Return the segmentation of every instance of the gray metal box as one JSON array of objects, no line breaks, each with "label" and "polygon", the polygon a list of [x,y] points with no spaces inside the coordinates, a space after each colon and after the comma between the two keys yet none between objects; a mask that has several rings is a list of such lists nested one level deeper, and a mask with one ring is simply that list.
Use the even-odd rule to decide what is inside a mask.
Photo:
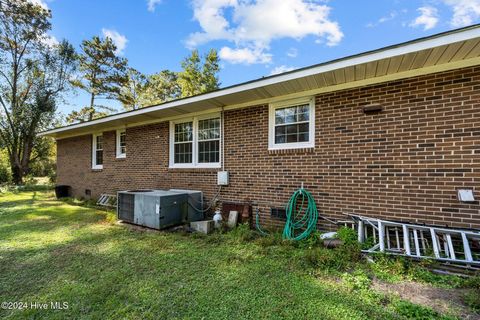
[{"label": "gray metal box", "polygon": [[200,221],[204,219],[203,204],[203,195],[202,191],[193,190],[177,189],[171,189],[168,191],[183,194],[187,194],[188,198],[188,206],[187,221],[190,222]]},{"label": "gray metal box", "polygon": [[[188,194],[182,193],[159,190],[132,190],[130,191],[122,191],[118,192],[118,205],[117,210],[119,219],[128,222],[155,229],[161,229],[187,222],[188,210]],[[134,198],[132,207],[131,203],[132,194]]]}]

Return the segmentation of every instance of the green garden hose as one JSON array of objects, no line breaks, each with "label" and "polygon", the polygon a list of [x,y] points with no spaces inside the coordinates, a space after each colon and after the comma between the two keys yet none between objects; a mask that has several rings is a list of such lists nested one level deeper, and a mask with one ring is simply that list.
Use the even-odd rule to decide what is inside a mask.
[{"label": "green garden hose", "polygon": [[[317,221],[319,216],[313,196],[309,192],[302,188],[301,188],[294,192],[287,205],[286,210],[286,222],[283,233],[283,238],[290,240],[301,240],[307,238],[312,232],[316,230]],[[256,210],[256,227],[259,232],[264,235],[269,234],[261,228],[259,221],[259,209]],[[307,207],[304,207],[305,203]],[[299,202],[299,197],[301,202]]]},{"label": "green garden hose", "polygon": [[301,188],[294,192],[287,205],[286,210],[286,222],[283,233],[283,238],[290,240],[301,240],[307,238],[316,228],[318,217],[318,211],[313,196],[306,190]]}]

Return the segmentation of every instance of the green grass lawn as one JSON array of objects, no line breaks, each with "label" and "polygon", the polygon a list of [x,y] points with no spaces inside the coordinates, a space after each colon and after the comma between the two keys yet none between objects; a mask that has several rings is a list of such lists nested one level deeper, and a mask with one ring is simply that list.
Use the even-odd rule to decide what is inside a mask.
[{"label": "green grass lawn", "polygon": [[[404,319],[393,300],[373,292],[359,294],[332,276],[320,276],[311,268],[305,267],[301,248],[289,246],[263,246],[256,242],[239,241],[233,236],[220,234],[203,237],[182,234],[141,230],[114,223],[113,214],[54,200],[51,190],[0,194],[0,302],[48,303],[53,302],[68,302],[67,310],[0,310],[0,319],[67,319],[280,319]],[[407,304],[407,309],[416,307]]]}]

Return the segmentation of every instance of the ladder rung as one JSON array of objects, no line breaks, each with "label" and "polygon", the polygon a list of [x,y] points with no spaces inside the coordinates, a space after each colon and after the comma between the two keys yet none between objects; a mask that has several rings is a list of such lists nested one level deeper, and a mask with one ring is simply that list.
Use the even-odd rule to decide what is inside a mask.
[{"label": "ladder rung", "polygon": [[473,261],[473,259],[470,248],[469,243],[467,237],[465,233],[461,233],[464,250],[465,258],[466,261],[471,262]]},{"label": "ladder rung", "polygon": [[408,255],[411,255],[410,245],[409,238],[409,233],[407,225],[404,224],[402,227],[403,230],[404,244],[405,253]]},{"label": "ladder rung", "polygon": [[439,250],[439,246],[437,236],[434,229],[432,228],[430,228],[430,230],[432,241],[433,250],[434,252],[435,258],[440,258]]},{"label": "ladder rung", "polygon": [[450,258],[455,260],[456,258],[456,257],[452,241],[451,236],[450,234],[446,234],[447,243],[450,255],[449,253],[449,256]]}]

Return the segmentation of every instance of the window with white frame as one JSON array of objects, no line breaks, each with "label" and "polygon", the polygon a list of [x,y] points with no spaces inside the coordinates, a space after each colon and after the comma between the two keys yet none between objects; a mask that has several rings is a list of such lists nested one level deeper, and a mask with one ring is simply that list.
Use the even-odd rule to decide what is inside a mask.
[{"label": "window with white frame", "polygon": [[179,120],[171,122],[170,129],[170,167],[220,167],[221,119],[219,114],[214,115],[202,116]]},{"label": "window with white frame", "polygon": [[314,103],[313,99],[301,99],[286,102],[275,103],[270,105],[269,114],[269,149],[284,149],[303,148],[314,147]]},{"label": "window with white frame", "polygon": [[95,134],[93,135],[92,148],[92,168],[95,169],[103,169],[103,135],[101,134]]},{"label": "window with white frame", "polygon": [[126,130],[122,129],[124,130],[117,130],[116,135],[116,157],[119,158],[125,158],[126,156]]}]

